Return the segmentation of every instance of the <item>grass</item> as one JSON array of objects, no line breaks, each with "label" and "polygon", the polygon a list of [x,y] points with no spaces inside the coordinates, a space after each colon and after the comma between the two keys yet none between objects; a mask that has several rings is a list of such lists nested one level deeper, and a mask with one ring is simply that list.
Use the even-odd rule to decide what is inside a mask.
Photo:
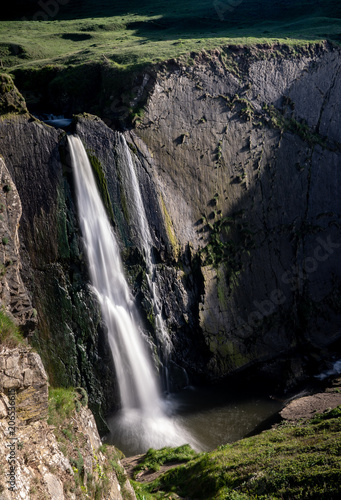
[{"label": "grass", "polygon": [[236,500],[251,499],[302,499],[331,500],[340,498],[341,486],[341,406],[336,409],[314,417],[311,421],[294,424],[285,423],[251,438],[247,438],[235,443],[221,446],[213,452],[199,454],[185,465],[174,468],[159,477],[151,483],[142,484],[134,482],[138,500],[172,498],[173,493],[189,500],[232,499]]},{"label": "grass", "polygon": [[[51,94],[68,78],[67,85],[83,86],[90,81],[89,73],[96,71],[98,63],[103,70],[95,77],[106,81],[108,68],[115,71],[114,81],[107,81],[114,95],[116,90],[120,90],[118,80],[125,79],[125,73],[141,69],[148,65],[186,54],[229,44],[250,45],[282,42],[294,46],[298,46],[328,38],[337,41],[341,39],[341,9],[338,0],[318,1],[283,0],[275,4],[270,0],[245,0],[222,15],[222,11],[234,3],[228,0],[215,3],[210,0],[190,0],[180,3],[176,0],[139,2],[132,0],[123,3],[106,0],[99,2],[92,0],[72,0],[58,10],[58,14],[42,21],[34,20],[37,8],[33,7],[30,12],[24,9],[25,3],[21,1],[21,11],[17,6],[20,2],[15,0],[11,3],[14,11],[11,20],[0,22],[0,58],[3,69],[17,75],[20,90],[25,90],[22,84],[25,80],[31,83],[31,91],[38,90],[55,79]],[[81,79],[78,70],[71,70],[85,65]],[[20,72],[24,69],[26,74],[20,79]],[[26,21],[21,14],[26,12]],[[67,74],[60,73],[68,68]],[[90,95],[96,89],[89,89]]]},{"label": "grass", "polygon": [[[48,419],[48,423],[57,427],[63,425],[64,421],[70,419],[73,414],[75,410],[75,405],[77,394],[74,388],[55,388],[49,387],[49,400]],[[60,431],[63,433],[63,430]]]},{"label": "grass", "polygon": [[3,309],[0,309],[0,347],[2,346],[10,348],[14,348],[24,343],[25,341],[23,336],[20,331],[18,326],[10,319]]},{"label": "grass", "polygon": [[158,471],[162,465],[172,463],[183,462],[187,462],[197,456],[197,453],[188,445],[184,445],[177,448],[169,448],[165,447],[160,450],[150,449],[148,451],[134,468],[134,476],[135,478],[140,471],[148,470],[151,471]]}]

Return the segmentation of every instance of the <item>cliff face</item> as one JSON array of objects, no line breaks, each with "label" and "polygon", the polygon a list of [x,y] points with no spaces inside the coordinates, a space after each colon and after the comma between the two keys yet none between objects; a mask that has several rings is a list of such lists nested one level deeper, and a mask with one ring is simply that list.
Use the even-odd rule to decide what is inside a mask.
[{"label": "cliff face", "polygon": [[[133,208],[131,188],[126,178],[127,162],[133,161],[154,244],[153,255],[157,271],[157,282],[162,298],[162,312],[174,346],[170,369],[175,388],[186,383],[180,365],[193,377],[219,378],[257,363],[267,379],[293,381],[300,379],[322,359],[325,349],[339,340],[340,303],[339,234],[340,205],[338,198],[340,155],[340,129],[336,103],[340,102],[340,51],[332,47],[321,45],[295,50],[289,47],[278,46],[247,49],[232,47],[169,63],[143,78],[144,87],[132,104],[147,92],[148,97],[141,123],[123,136],[109,128],[98,118],[85,115],[76,119],[74,128],[84,143],[95,171],[102,195],[119,239],[132,290],[140,307],[143,326],[153,336],[155,325],[137,219]],[[29,319],[34,323],[34,311],[29,306],[31,298],[38,313],[38,327],[33,335],[53,383],[86,386],[94,409],[105,401],[105,410],[115,406],[115,384],[109,351],[97,303],[90,291],[79,233],[65,134],[24,116],[4,118],[0,125],[0,148],[10,176],[18,190],[23,212],[20,226],[22,275],[30,297],[21,310],[31,311]],[[9,293],[9,276],[2,293]],[[16,191],[4,189],[2,197]],[[4,218],[3,234],[8,223]]]},{"label": "cliff face", "polygon": [[[341,143],[338,107],[341,96],[340,72],[341,64],[340,50],[326,46],[309,47],[297,53],[288,47],[273,46],[250,49],[232,48],[192,57],[192,61],[171,62],[154,75],[142,122],[134,132],[138,137],[134,144],[150,165],[154,183],[162,194],[164,205],[172,224],[174,239],[182,256],[189,247],[192,255],[200,255],[201,270],[187,269],[190,280],[203,283],[198,315],[200,326],[197,332],[198,340],[203,336],[209,358],[207,369],[211,377],[219,377],[259,361],[263,363],[263,370],[275,377],[300,378],[305,361],[319,356],[325,347],[340,338],[340,248],[340,204],[338,190],[340,179]],[[290,361],[281,364],[270,361],[280,356]]]},{"label": "cliff face", "polygon": [[20,245],[18,233],[18,228],[22,211],[21,202],[17,190],[2,158],[0,158],[0,180],[1,184],[0,199],[0,237],[1,241],[0,250],[0,302],[15,319],[26,331],[30,331],[36,324],[36,312],[32,307],[31,300],[23,283],[20,272],[21,267],[20,252]]},{"label": "cliff face", "polygon": [[108,212],[113,221],[116,234],[119,240],[130,286],[140,311],[142,327],[153,341],[152,351],[157,365],[162,358],[162,353],[155,331],[155,312],[148,282],[140,221],[137,211],[142,209],[135,205],[134,187],[129,180],[129,160],[133,165],[139,185],[141,197],[153,243],[152,258],[155,263],[155,285],[159,290],[162,301],[162,313],[173,344],[173,352],[168,362],[168,370],[173,390],[185,386],[188,382],[181,366],[196,375],[202,371],[206,365],[207,354],[199,333],[198,301],[200,301],[201,279],[193,276],[194,271],[200,269],[198,259],[192,254],[189,245],[180,257],[180,247],[175,238],[172,221],[168,214],[162,193],[155,177],[154,166],[150,161],[147,147],[133,134],[123,135],[110,129],[99,118],[88,116],[77,117],[75,130],[83,142],[95,170],[104,173],[106,180],[105,187],[101,189],[103,198],[108,200],[109,207]]},{"label": "cliff face", "polygon": [[[136,498],[122,471],[121,476],[122,490],[115,473],[100,448],[101,444],[93,415],[88,408],[80,403],[70,411],[67,421],[61,429],[53,419],[54,426],[47,423],[48,411],[48,387],[47,376],[39,355],[26,347],[13,349],[3,349],[0,355],[0,434],[1,438],[0,455],[2,470],[0,481],[0,495],[3,500],[18,498],[34,500],[44,498],[55,500],[83,498],[95,498],[117,500]],[[56,436],[56,429],[59,434],[59,440]],[[115,467],[120,467],[119,460]]]}]

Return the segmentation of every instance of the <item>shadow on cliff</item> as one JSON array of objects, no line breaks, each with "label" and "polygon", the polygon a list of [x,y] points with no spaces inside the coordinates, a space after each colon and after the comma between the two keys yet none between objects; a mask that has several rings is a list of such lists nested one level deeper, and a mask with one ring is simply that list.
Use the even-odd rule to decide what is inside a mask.
[{"label": "shadow on cliff", "polygon": [[[307,143],[290,133],[276,130],[277,151],[274,159],[263,159],[260,173],[248,185],[247,179],[231,178],[230,187],[239,186],[242,194],[236,203],[226,212],[219,214],[219,194],[207,201],[206,210],[209,215],[194,223],[206,243],[206,262],[216,268],[216,284],[206,300],[209,310],[212,304],[218,304],[214,322],[220,323],[219,332],[229,327],[224,336],[208,334],[208,338],[218,346],[214,362],[217,373],[226,371],[228,357],[238,364],[230,372],[244,371],[244,377],[255,378],[278,390],[288,389],[318,373],[324,358],[337,347],[341,335],[340,322],[341,273],[339,267],[341,241],[339,227],[341,212],[339,201],[331,196],[334,181],[334,163],[328,155],[337,155],[340,162],[340,153],[327,151],[319,146],[310,146],[310,163],[300,169],[297,160],[303,150],[307,151]],[[233,351],[226,357],[220,355],[219,341],[222,349],[228,341],[234,345]],[[328,202],[328,210],[315,199],[317,189],[325,191],[323,195]],[[243,227],[246,227],[252,239],[251,248],[246,248],[242,235]],[[322,161],[327,171],[321,174],[319,167]],[[330,180],[322,182],[321,175]]]}]

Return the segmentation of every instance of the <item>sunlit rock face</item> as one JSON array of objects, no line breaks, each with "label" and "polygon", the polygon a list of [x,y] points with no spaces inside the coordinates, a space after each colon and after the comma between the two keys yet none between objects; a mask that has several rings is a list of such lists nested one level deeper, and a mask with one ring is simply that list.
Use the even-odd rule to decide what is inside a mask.
[{"label": "sunlit rock face", "polygon": [[48,389],[47,376],[39,355],[26,347],[12,349],[3,349],[0,355],[0,387],[2,402],[5,408],[8,403],[8,398],[10,394],[14,393],[16,397],[16,419],[19,426],[42,419],[47,419],[48,403]]},{"label": "sunlit rock face", "polygon": [[[48,380],[40,356],[27,347],[21,347],[16,349],[2,348],[0,352],[0,458],[3,465],[3,473],[0,479],[1,498],[6,499],[20,498],[30,500],[37,500],[43,497],[53,500],[75,499],[80,498],[81,490],[77,489],[76,472],[72,466],[76,457],[82,456],[83,480],[89,490],[100,484],[108,464],[104,455],[99,449],[101,442],[93,415],[86,406],[80,405],[72,411],[66,436],[72,436],[71,432],[77,434],[78,441],[76,455],[73,441],[65,439],[62,444],[55,436],[55,426],[47,424],[48,410]],[[113,500],[122,500],[121,487],[113,470],[109,467],[107,473],[108,485],[101,497]],[[123,487],[131,494],[130,498],[136,498],[128,482]]]}]

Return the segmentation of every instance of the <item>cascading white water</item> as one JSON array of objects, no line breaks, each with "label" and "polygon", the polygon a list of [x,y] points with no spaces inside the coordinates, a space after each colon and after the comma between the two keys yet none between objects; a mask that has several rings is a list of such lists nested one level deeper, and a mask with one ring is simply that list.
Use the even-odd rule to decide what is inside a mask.
[{"label": "cascading white water", "polygon": [[91,166],[82,143],[78,136],[68,136],[69,145],[76,187],[79,219],[93,288],[99,299],[104,321],[107,327],[110,345],[114,361],[119,388],[122,408],[121,412],[115,417],[113,426],[118,440],[136,452],[146,451],[150,447],[175,446],[191,441],[190,436],[166,415],[166,407],[162,398],[150,358],[137,323],[138,315],[124,274],[118,246],[96,186]]},{"label": "cascading white water", "polygon": [[[153,305],[153,311],[155,319],[156,333],[161,351],[165,369],[167,373],[167,365],[172,349],[172,343],[166,328],[165,323],[162,317],[162,305],[156,277],[156,266],[152,254],[153,240],[151,234],[150,229],[141,195],[140,189],[129,148],[124,137],[120,136],[123,144],[122,159],[125,166],[125,170],[122,174],[123,181],[127,195],[129,198],[129,210],[133,217],[136,225],[139,229],[138,234],[138,240],[146,261],[146,275],[151,298]],[[167,391],[169,389],[168,378],[166,373],[165,379]]]}]

